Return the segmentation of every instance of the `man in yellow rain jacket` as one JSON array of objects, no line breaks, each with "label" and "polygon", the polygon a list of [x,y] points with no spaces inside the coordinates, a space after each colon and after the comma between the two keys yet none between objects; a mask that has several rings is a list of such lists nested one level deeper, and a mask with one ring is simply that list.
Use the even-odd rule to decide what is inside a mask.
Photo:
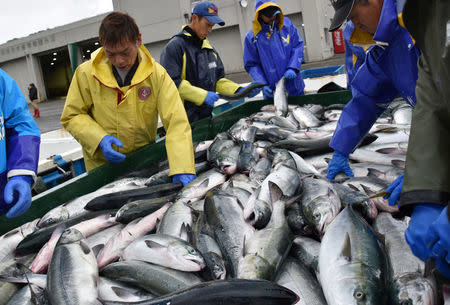
[{"label": "man in yellow rain jacket", "polygon": [[61,123],[83,147],[83,153],[87,170],[91,170],[107,162],[115,163],[123,161],[128,153],[155,141],[159,113],[159,115],[166,131],[166,147],[170,168],[170,173],[174,181],[181,181],[184,185],[195,179],[194,159],[191,130],[184,108],[176,87],[169,75],[151,56],[148,51],[142,44],[141,34],[133,18],[126,14],[114,11],[104,18],[99,29],[99,39],[102,47],[93,53],[91,59],[78,67],[72,80],[61,119]]}]

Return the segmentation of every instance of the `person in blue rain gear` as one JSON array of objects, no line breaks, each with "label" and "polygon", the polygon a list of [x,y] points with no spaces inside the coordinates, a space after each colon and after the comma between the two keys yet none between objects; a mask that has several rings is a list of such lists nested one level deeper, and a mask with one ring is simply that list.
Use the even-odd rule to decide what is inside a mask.
[{"label": "person in blue rain gear", "polygon": [[[337,0],[332,2],[335,12],[329,31],[339,28],[347,18],[355,25],[349,40],[351,44],[364,46],[371,45],[366,52],[364,63],[358,69],[351,84],[353,98],[344,108],[329,146],[334,149],[333,157],[329,164],[327,178],[331,180],[341,171],[350,176],[354,176],[349,164],[349,155],[357,146],[370,129],[378,117],[382,114],[389,104],[397,95],[401,95],[412,107],[416,102],[415,88],[418,75],[417,63],[420,52],[414,41],[404,26],[402,18],[402,10],[405,0]],[[400,181],[403,176],[398,177]],[[395,200],[399,197],[390,199]]]},{"label": "person in blue rain gear", "polygon": [[285,17],[280,6],[273,1],[263,0],[256,0],[255,5],[255,14],[252,28],[246,35],[244,43],[244,65],[246,70],[251,76],[254,82],[259,82],[267,84],[263,89],[263,95],[265,99],[272,98],[276,83],[284,76],[286,79],[286,86],[289,96],[296,96],[304,94],[304,82],[300,72],[301,65],[303,58],[303,41],[294,25],[289,18]]},{"label": "person in blue rain gear", "polygon": [[360,46],[352,44],[349,40],[354,29],[354,24],[349,20],[348,20],[343,30],[343,33],[345,45],[345,66],[347,77],[347,88],[351,91],[351,83],[353,80],[359,67],[364,63],[365,57],[365,52],[369,46]]},{"label": "person in blue rain gear", "polygon": [[8,218],[16,217],[26,212],[31,204],[31,187],[36,178],[37,167],[39,158],[40,131],[37,125],[30,115],[27,105],[27,101],[21,92],[16,82],[6,73],[0,69],[0,213],[7,211],[6,216]]}]

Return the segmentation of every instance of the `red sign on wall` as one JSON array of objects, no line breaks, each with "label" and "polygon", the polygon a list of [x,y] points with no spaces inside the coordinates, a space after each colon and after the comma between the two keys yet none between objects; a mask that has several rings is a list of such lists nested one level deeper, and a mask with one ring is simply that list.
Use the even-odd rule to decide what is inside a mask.
[{"label": "red sign on wall", "polygon": [[345,51],[345,44],[342,29],[339,29],[332,32],[333,41],[334,49],[334,53],[344,53]]}]

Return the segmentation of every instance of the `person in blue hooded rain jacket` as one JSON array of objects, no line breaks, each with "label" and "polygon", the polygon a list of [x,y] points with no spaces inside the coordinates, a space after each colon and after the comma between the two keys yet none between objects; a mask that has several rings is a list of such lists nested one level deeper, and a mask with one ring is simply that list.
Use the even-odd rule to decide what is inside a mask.
[{"label": "person in blue hooded rain jacket", "polygon": [[353,23],[349,20],[348,20],[343,30],[343,34],[345,43],[345,67],[347,75],[347,88],[351,91],[351,83],[353,80],[359,67],[364,63],[365,57],[365,52],[368,48],[368,46],[363,47],[359,46],[353,44],[349,41],[352,33],[353,33],[354,27]]},{"label": "person in blue hooded rain jacket", "polygon": [[8,210],[6,217],[10,218],[18,216],[26,212],[31,204],[31,187],[36,177],[37,166],[39,157],[40,131],[37,125],[31,116],[27,107],[27,103],[16,82],[8,75],[4,71],[0,69],[0,213]]},{"label": "person in blue hooded rain jacket", "polygon": [[[331,2],[336,11],[330,27],[330,31],[338,29],[347,18],[355,25],[348,42],[358,46],[370,46],[366,53],[364,62],[357,71],[351,84],[353,98],[344,108],[330,144],[334,151],[333,157],[329,164],[327,178],[331,180],[341,171],[349,176],[353,176],[348,160],[349,156],[368,132],[378,117],[382,114],[389,104],[397,95],[401,95],[412,107],[416,102],[415,88],[418,76],[417,64],[420,52],[414,41],[404,26],[402,18],[402,11],[405,0],[337,0]],[[391,194],[390,202],[397,200],[400,194],[403,177],[402,174],[386,191]]]},{"label": "person in blue hooded rain jacket", "polygon": [[263,89],[263,95],[265,99],[273,97],[273,91],[277,82],[285,75],[286,81],[286,89],[290,96],[304,95],[304,82],[301,75],[300,70],[303,57],[303,41],[294,25],[289,18],[284,17],[282,9],[274,1],[262,0],[255,1],[255,14],[252,29],[247,33],[244,44],[244,65],[246,70],[251,76],[254,82],[259,82],[267,84]]}]

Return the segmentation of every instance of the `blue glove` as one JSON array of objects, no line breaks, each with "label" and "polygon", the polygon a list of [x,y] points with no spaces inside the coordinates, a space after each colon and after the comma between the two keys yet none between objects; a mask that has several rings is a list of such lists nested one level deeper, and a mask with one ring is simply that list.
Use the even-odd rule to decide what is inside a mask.
[{"label": "blue glove", "polygon": [[212,107],[214,107],[214,103],[219,99],[219,96],[216,92],[208,91],[206,96],[204,100],[204,103],[209,106]]},{"label": "blue glove", "polygon": [[288,68],[284,74],[284,76],[285,78],[290,80],[295,78],[297,77],[297,73],[294,69],[290,68],[289,69]]},{"label": "blue glove", "polygon": [[197,178],[197,176],[193,174],[174,174],[172,178],[172,182],[182,182],[183,186],[185,186],[187,185],[192,181]]},{"label": "blue glove", "polygon": [[327,179],[332,180],[333,180],[338,173],[342,171],[343,172],[348,176],[350,177],[354,177],[354,175],[350,167],[348,162],[349,158],[348,155],[340,153],[341,152],[336,151],[335,150],[332,158],[330,162],[329,161]]},{"label": "blue glove", "polygon": [[450,279],[450,264],[448,260],[440,257],[434,260],[436,269],[438,269],[441,274]]},{"label": "blue glove", "polygon": [[[257,95],[261,90],[261,88],[256,88],[252,90],[251,90],[249,94],[248,93],[247,97],[251,98]],[[237,92],[241,92],[239,91],[243,90],[248,87],[254,84],[253,81],[252,83],[245,87],[242,87],[237,90]]]},{"label": "blue glove", "polygon": [[[445,207],[442,211],[439,217],[431,224],[425,237],[425,241],[427,246],[431,251],[431,256],[435,258],[440,258],[449,265],[450,263],[450,225],[449,220],[447,215],[447,211],[448,207]],[[450,266],[447,267],[450,268]]]},{"label": "blue glove", "polygon": [[124,154],[120,153],[113,149],[112,144],[114,144],[119,147],[122,147],[123,145],[121,141],[115,137],[109,135],[105,135],[107,136],[104,136],[99,144],[100,149],[101,149],[103,154],[108,161],[112,163],[118,163],[123,161],[126,157]]},{"label": "blue glove", "polygon": [[27,211],[31,204],[31,185],[33,180],[31,176],[20,175],[11,177],[5,187],[4,192],[4,199],[5,203],[13,206],[9,210],[6,215],[7,218],[11,218],[19,216]]},{"label": "blue glove", "polygon": [[391,194],[383,197],[384,199],[388,199],[389,198],[388,202],[390,206],[393,206],[397,201],[401,194],[402,189],[403,185],[404,173],[397,178],[397,179],[392,182],[386,190],[386,194],[387,193]]},{"label": "blue glove", "polygon": [[262,90],[263,92],[264,99],[274,98],[273,97],[273,93],[272,89],[268,86],[264,86]]},{"label": "blue glove", "polygon": [[405,233],[405,237],[406,241],[409,245],[413,253],[422,260],[425,261],[431,256],[431,250],[427,246],[426,236],[429,229],[433,222],[439,217],[441,213],[445,206],[434,204],[417,204],[414,208],[409,225]]}]

